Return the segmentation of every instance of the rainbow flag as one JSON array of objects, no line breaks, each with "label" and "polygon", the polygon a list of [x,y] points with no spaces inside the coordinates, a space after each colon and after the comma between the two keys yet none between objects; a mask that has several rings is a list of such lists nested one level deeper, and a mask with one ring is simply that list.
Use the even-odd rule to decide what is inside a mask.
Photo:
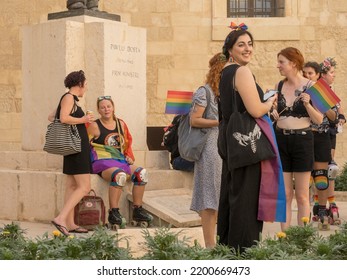
[{"label": "rainbow flag", "polygon": [[271,144],[276,156],[268,160],[261,161],[261,174],[259,198],[258,211],[258,219],[263,221],[272,222],[286,222],[286,201],[284,180],[282,166],[280,158],[276,139],[271,120],[266,114],[261,118],[255,119],[258,125],[266,136]]},{"label": "rainbow flag", "polygon": [[192,101],[193,92],[183,91],[173,91],[169,90],[167,93],[166,107],[165,112],[167,114],[179,114],[179,115],[188,113],[190,109]]},{"label": "rainbow flag", "polygon": [[319,79],[316,83],[305,91],[305,92],[309,94],[311,98],[313,106],[315,106],[320,112],[324,113],[333,107],[338,103],[341,101],[338,97],[330,87],[324,80],[325,79]]}]

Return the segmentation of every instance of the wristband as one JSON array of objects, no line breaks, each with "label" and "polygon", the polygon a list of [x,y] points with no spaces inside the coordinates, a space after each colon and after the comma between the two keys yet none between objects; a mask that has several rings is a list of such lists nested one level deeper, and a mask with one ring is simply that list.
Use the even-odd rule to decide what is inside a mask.
[{"label": "wristband", "polygon": [[344,115],[343,114],[339,114],[338,117],[339,120],[345,120],[346,122],[346,119]]}]

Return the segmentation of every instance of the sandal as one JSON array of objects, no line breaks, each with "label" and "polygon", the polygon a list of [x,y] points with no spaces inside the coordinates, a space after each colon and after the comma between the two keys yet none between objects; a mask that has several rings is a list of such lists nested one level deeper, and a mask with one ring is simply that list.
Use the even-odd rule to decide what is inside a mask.
[{"label": "sandal", "polygon": [[88,233],[88,229],[86,229],[82,227],[78,227],[72,230],[69,230],[69,233]]},{"label": "sandal", "polygon": [[53,221],[50,222],[55,226],[57,230],[63,234],[63,235],[68,236],[70,235],[69,232],[66,227],[59,224]]}]

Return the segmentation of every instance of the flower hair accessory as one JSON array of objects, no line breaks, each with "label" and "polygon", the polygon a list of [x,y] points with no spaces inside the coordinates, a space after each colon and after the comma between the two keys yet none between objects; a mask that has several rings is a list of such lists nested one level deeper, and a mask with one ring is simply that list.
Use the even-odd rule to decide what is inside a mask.
[{"label": "flower hair accessory", "polygon": [[335,67],[337,64],[334,58],[330,57],[326,57],[322,63],[320,63],[320,67],[321,73],[327,73],[330,69],[331,67]]},{"label": "flower hair accessory", "polygon": [[230,25],[231,26],[227,26],[233,30],[231,31],[247,30],[248,28],[248,26],[243,23],[242,23],[239,25],[238,26],[235,22],[231,22]]},{"label": "flower hair accessory", "polygon": [[226,57],[222,52],[219,56],[218,60],[222,62],[228,61],[227,60],[227,58]]}]

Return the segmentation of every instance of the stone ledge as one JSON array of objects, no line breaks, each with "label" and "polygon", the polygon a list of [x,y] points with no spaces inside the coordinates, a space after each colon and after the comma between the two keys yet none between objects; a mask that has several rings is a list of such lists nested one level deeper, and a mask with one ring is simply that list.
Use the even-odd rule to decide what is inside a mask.
[{"label": "stone ledge", "polygon": [[[0,219],[24,220],[28,221],[49,222],[61,209],[63,205],[66,176],[60,171],[44,171],[4,169],[0,168],[0,193],[3,193],[6,197],[0,207]],[[184,188],[188,190],[192,187],[193,174],[181,171],[171,170],[149,170],[149,182],[146,187],[145,194],[155,190],[166,190],[170,188]],[[107,210],[109,207],[109,199],[108,197],[109,183],[104,180],[94,173],[91,177],[91,186],[95,191],[97,196],[102,197]],[[120,205],[122,215],[129,221],[130,213],[130,203],[126,195],[131,194],[132,186],[131,180],[129,181],[121,194]]]},{"label": "stone ledge", "polygon": [[[56,170],[58,171],[62,169],[63,161],[63,156],[49,154],[43,151],[0,151],[0,169],[29,170],[44,170],[49,171]],[[162,150],[164,151],[134,151],[135,159],[135,165],[150,169],[165,170],[170,170],[169,155],[168,151]]]},{"label": "stone ledge", "polygon": [[[190,210],[190,206],[192,197],[192,191],[188,189],[184,188],[180,188],[176,189],[172,189],[160,190],[149,191],[145,192],[143,202],[143,207],[159,219],[156,222],[159,226],[163,224],[160,220],[162,220],[167,224],[178,228],[183,227],[193,227],[201,225],[201,220],[199,216],[196,212]],[[128,200],[132,202],[132,197],[129,193],[127,196]]]}]

